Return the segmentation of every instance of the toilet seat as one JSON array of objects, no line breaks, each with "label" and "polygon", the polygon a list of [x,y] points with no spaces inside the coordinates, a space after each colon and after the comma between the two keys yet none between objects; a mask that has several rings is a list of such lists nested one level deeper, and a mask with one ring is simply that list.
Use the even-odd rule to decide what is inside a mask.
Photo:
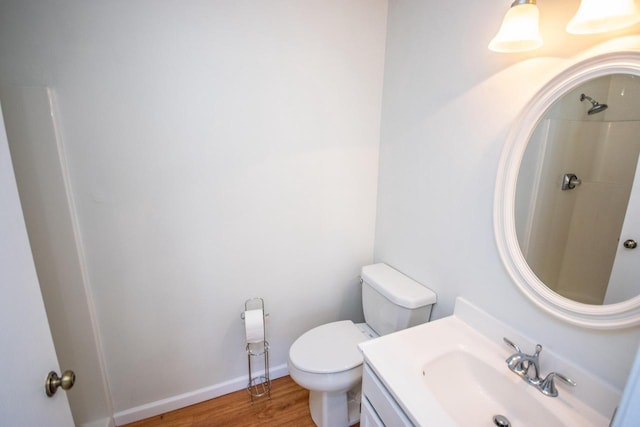
[{"label": "toilet seat", "polygon": [[363,363],[363,357],[356,344],[372,339],[350,320],[324,324],[308,331],[298,338],[290,348],[289,357],[290,362],[297,368],[303,371],[320,374],[341,372],[357,367]]}]

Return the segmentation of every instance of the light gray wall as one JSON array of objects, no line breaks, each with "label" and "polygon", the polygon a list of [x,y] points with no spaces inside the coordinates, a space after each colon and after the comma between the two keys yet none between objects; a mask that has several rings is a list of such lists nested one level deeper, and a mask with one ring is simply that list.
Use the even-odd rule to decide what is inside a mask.
[{"label": "light gray wall", "polygon": [[115,412],[244,377],[247,369],[240,315],[245,298],[263,296],[270,316],[267,324],[272,367],[284,367],[290,343],[311,326],[338,319],[362,320],[358,277],[360,266],[372,262],[374,234],[380,116],[387,5],[383,0],[262,1],[6,1],[0,5],[0,84],[52,86],[58,100],[61,130],[103,348]]},{"label": "light gray wall", "polygon": [[[451,314],[456,296],[461,296],[556,352],[569,358],[620,388],[624,385],[640,336],[639,327],[617,332],[591,331],[563,324],[540,310],[519,292],[503,267],[493,235],[493,201],[498,162],[511,123],[532,96],[575,56],[612,36],[572,36],[564,33],[564,27],[578,7],[578,1],[556,2],[539,2],[544,48],[527,54],[496,54],[485,47],[497,31],[509,2],[468,2],[463,5],[448,2],[391,0],[389,11],[383,99],[375,259],[387,262],[433,289],[440,298],[432,317],[439,318]],[[637,26],[614,36],[639,33]]]}]

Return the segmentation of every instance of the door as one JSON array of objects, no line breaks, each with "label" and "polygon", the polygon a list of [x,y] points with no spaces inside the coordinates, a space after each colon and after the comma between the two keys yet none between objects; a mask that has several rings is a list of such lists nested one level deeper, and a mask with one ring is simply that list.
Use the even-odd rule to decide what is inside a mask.
[{"label": "door", "polygon": [[60,390],[50,399],[46,395],[44,386],[48,371],[60,372],[38,283],[12,167],[3,119],[0,110],[0,362],[4,372],[5,383],[0,389],[0,424],[15,426],[52,426],[56,427],[73,426],[73,420],[66,394]]},{"label": "door", "polygon": [[608,286],[604,301],[604,304],[609,304],[621,302],[640,295],[640,250],[637,246],[640,242],[640,156],[639,156],[634,179],[625,217]]}]

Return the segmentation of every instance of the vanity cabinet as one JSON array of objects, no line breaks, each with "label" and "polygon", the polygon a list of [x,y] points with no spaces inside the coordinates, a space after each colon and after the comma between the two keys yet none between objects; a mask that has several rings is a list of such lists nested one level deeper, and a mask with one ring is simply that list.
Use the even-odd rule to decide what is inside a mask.
[{"label": "vanity cabinet", "polygon": [[365,362],[363,371],[362,394],[362,399],[360,427],[410,426],[414,426],[391,394],[369,365]]}]

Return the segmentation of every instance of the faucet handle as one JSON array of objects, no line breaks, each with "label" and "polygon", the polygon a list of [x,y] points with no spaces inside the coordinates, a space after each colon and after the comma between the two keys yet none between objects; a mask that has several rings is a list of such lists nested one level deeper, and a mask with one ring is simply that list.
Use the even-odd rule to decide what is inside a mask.
[{"label": "faucet handle", "polygon": [[576,382],[569,378],[561,374],[555,372],[551,372],[542,381],[539,386],[540,391],[547,396],[554,397],[558,396],[558,392],[555,383],[554,379],[557,378],[567,384],[572,386],[576,386]]},{"label": "faucet handle", "polygon": [[[522,353],[522,351],[519,346],[514,343],[510,340],[505,337],[503,337],[504,342],[510,346],[518,352],[518,353]],[[536,346],[535,352],[532,357],[538,357],[543,348],[542,345],[538,344]]]},{"label": "faucet handle", "polygon": [[520,347],[518,346],[514,343],[505,337],[503,337],[504,342],[509,345],[516,351],[519,353],[522,353]]}]

